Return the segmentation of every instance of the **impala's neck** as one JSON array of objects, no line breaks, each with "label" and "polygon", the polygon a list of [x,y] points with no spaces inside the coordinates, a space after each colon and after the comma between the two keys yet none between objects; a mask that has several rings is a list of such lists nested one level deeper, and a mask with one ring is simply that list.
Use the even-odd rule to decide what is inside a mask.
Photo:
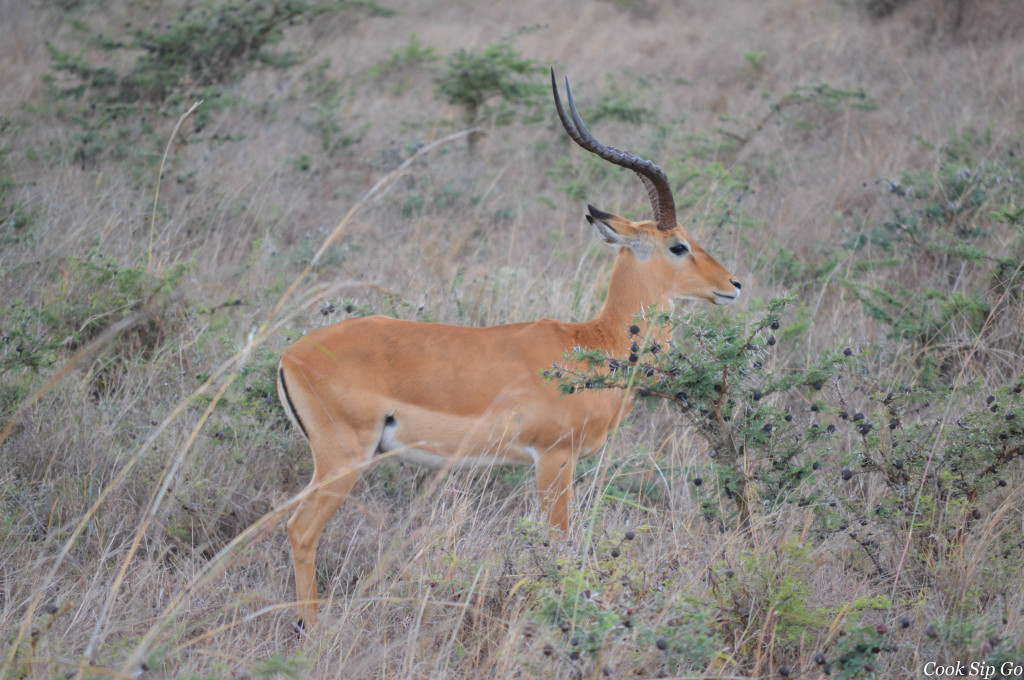
[{"label": "impala's neck", "polygon": [[645,267],[628,248],[621,248],[615,263],[609,284],[607,298],[600,314],[590,322],[594,326],[599,338],[594,345],[615,353],[624,353],[631,343],[627,328],[634,323],[640,327],[640,337],[655,339],[653,331],[645,321],[636,320],[635,316],[655,304],[659,311],[671,311],[672,301],[665,287],[643,273]]}]

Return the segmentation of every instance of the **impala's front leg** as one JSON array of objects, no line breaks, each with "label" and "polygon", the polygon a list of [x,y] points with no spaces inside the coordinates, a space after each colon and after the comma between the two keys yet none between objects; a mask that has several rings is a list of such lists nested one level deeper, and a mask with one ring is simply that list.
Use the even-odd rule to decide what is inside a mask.
[{"label": "impala's front leg", "polygon": [[570,447],[561,447],[548,450],[539,456],[536,464],[537,472],[537,484],[541,507],[547,522],[553,528],[567,534],[569,527],[569,502],[571,498],[575,459],[574,450]]}]

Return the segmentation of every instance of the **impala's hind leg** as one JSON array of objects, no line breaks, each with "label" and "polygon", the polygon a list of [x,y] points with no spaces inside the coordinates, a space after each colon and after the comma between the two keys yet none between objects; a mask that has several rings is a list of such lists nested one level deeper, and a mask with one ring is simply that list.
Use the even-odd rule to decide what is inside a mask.
[{"label": "impala's hind leg", "polygon": [[562,447],[545,451],[538,459],[536,464],[538,493],[545,518],[551,528],[567,533],[569,528],[569,501],[571,500],[575,458],[572,447]]},{"label": "impala's hind leg", "polygon": [[329,441],[318,441],[314,435],[310,442],[316,467],[312,479],[304,491],[301,503],[288,522],[287,527],[293,555],[300,628],[315,625],[318,615],[318,598],[315,573],[316,546],[327,523],[348,495],[370,459],[372,443],[360,442],[354,431],[349,430],[343,434],[335,429],[336,437],[331,437]]}]

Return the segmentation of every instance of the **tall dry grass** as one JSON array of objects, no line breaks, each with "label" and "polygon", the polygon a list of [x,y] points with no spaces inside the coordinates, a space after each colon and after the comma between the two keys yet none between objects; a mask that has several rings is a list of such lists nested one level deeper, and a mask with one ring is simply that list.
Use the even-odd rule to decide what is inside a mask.
[{"label": "tall dry grass", "polygon": [[[883,252],[848,250],[822,278],[788,280],[770,257],[782,247],[806,263],[822,262],[853,235],[888,218],[899,201],[887,187],[905,172],[935,172],[950,141],[971,130],[988,135],[983,154],[1021,153],[1021,11],[1004,1],[997,16],[981,1],[951,27],[947,3],[904,3],[882,21],[855,3],[767,2],[527,2],[500,4],[395,2],[396,16],[344,13],[288,29],[285,45],[303,54],[294,68],[251,70],[234,88],[246,103],[214,114],[205,130],[173,127],[184,110],[164,111],[147,122],[167,160],[158,191],[156,163],[74,160],[75,119],[47,96],[48,42],[108,59],[68,17],[108,35],[173,20],[179,3],[0,3],[0,175],[14,179],[6,195],[32,215],[29,228],[4,227],[0,285],[9,308],[47,311],[26,317],[0,314],[1,331],[23,321],[40,337],[55,323],[74,330],[108,329],[60,349],[55,366],[0,372],[0,674],[4,677],[329,677],[352,678],[539,677],[770,677],[786,664],[805,677],[819,677],[813,654],[833,643],[851,618],[874,624],[900,613],[914,620],[879,663],[878,677],[907,677],[948,652],[925,631],[982,598],[994,636],[1024,638],[1024,603],[1019,592],[975,593],[1021,511],[1021,471],[1014,469],[1009,490],[960,549],[942,555],[936,587],[921,591],[912,572],[894,587],[841,535],[809,541],[807,510],[786,506],[757,520],[750,540],[706,521],[688,480],[705,457],[705,445],[665,409],[640,410],[578,477],[574,528],[564,545],[546,545],[526,469],[432,475],[390,461],[371,470],[325,531],[318,566],[324,615],[316,635],[295,639],[290,557],[281,522],[312,471],[307,449],[286,425],[268,386],[278,352],[301,331],[342,318],[346,306],[472,326],[538,318],[584,319],[599,309],[613,256],[595,243],[580,219],[586,203],[637,217],[648,210],[641,186],[624,172],[593,176],[551,116],[488,128],[472,154],[460,141],[423,155],[376,200],[361,197],[420,146],[458,130],[462,113],[436,96],[429,65],[377,78],[371,70],[416,35],[441,55],[510,38],[521,54],[570,74],[580,104],[595,107],[605,93],[619,87],[652,114],[642,125],[608,119],[593,127],[599,137],[670,164],[688,158],[742,172],[751,191],[722,197],[732,186],[709,179],[683,219],[697,240],[740,277],[754,299],[797,287],[809,325],[799,344],[780,348],[776,362],[798,369],[826,347],[875,347],[868,370],[883,389],[915,378],[911,343],[891,339],[841,281],[883,286],[895,280],[916,291],[971,285],[970,276],[932,260],[861,270],[857,262]],[[1021,301],[1010,296],[965,370],[985,387],[1021,379]],[[572,593],[579,563],[603,585],[586,599],[619,618],[598,652],[584,652],[592,641],[537,614],[556,599],[542,582]],[[796,86],[822,84],[867,90],[878,109],[801,107],[772,114],[772,104]],[[707,669],[672,660],[653,639],[668,629],[697,642],[702,631],[728,631],[722,652]],[[796,578],[808,610],[829,612],[824,625],[794,633],[771,608],[771,586]],[[745,592],[730,624],[686,619],[688,603],[721,597],[732,577]],[[108,299],[89,262],[123,272],[139,267],[146,296]],[[338,89],[331,111],[350,141],[327,153],[316,124],[325,83]],[[733,201],[747,220],[717,227],[716,201]],[[606,492],[610,481],[637,490],[638,502],[615,501]],[[569,199],[560,184],[589,178],[585,200]],[[991,234],[986,246],[999,253],[1014,243],[1011,231]],[[337,240],[315,256],[353,205],[359,208]],[[897,564],[902,538],[886,537],[882,559]],[[893,597],[885,611],[847,607],[880,596]],[[715,130],[746,131],[768,120],[740,146]],[[865,482],[858,490],[869,501],[883,494],[882,484]],[[837,441],[837,455],[855,449],[853,437]]]}]

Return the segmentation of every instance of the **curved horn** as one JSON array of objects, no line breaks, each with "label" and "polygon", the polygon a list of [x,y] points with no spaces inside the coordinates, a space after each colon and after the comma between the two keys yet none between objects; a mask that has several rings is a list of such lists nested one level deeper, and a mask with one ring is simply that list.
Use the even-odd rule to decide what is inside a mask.
[{"label": "curved horn", "polygon": [[563,108],[557,86],[553,67],[551,71],[552,86],[557,112],[563,126],[572,140],[584,149],[613,164],[632,170],[639,176],[647,190],[659,229],[666,231],[676,227],[676,220],[674,200],[667,176],[661,167],[634,154],[601,143],[590,133],[580,117],[574,103],[567,76],[565,82],[571,119]]}]

